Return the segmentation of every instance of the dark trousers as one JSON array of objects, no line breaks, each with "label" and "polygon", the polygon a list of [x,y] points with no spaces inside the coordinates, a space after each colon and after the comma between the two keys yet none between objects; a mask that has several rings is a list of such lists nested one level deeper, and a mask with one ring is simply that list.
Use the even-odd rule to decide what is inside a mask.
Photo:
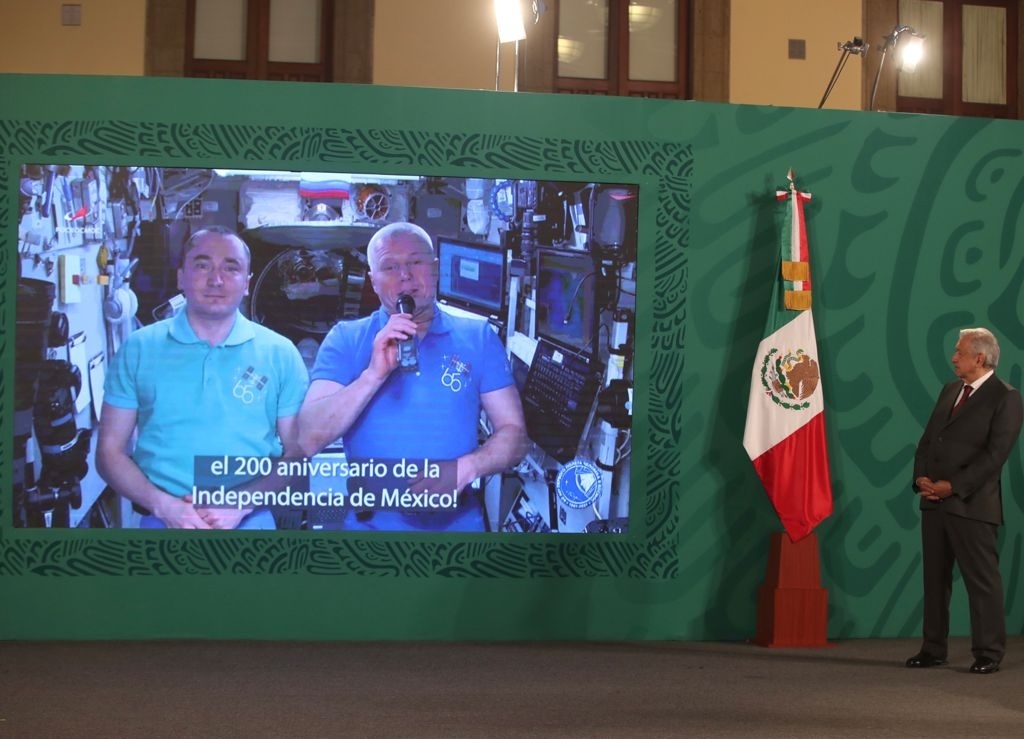
[{"label": "dark trousers", "polygon": [[945,513],[941,510],[924,510],[922,514],[922,538],[924,585],[924,641],[922,650],[937,657],[946,658],[949,629],[949,612],[954,563],[958,566],[967,591],[970,613],[973,656],[1002,660],[1006,646],[1004,596],[998,560],[998,526]]}]

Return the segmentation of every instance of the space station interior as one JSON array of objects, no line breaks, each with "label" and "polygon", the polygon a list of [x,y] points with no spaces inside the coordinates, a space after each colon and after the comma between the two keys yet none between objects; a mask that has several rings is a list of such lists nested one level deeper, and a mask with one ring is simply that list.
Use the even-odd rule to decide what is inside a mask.
[{"label": "space station interior", "polygon": [[[367,315],[379,306],[367,275],[366,245],[374,231],[397,220],[417,223],[432,236],[438,262],[437,298],[443,309],[488,321],[507,351],[524,410],[531,447],[525,459],[513,469],[479,482],[490,533],[623,533],[628,530],[635,337],[638,185],[630,184],[404,175],[45,164],[22,166],[20,176],[14,420],[14,526],[133,528],[133,507],[108,489],[95,470],[94,457],[106,368],[126,336],[138,328],[173,315],[184,304],[175,279],[184,243],[193,232],[215,224],[237,231],[250,247],[253,271],[243,313],[292,340],[309,368],[325,335],[335,323]],[[278,528],[321,529],[317,511],[303,510],[279,516]]]}]

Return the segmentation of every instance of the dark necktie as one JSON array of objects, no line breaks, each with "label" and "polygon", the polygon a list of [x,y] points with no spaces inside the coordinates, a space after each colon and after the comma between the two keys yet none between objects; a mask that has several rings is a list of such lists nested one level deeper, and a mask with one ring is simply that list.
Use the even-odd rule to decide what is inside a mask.
[{"label": "dark necktie", "polygon": [[958,401],[952,410],[951,417],[956,415],[967,400],[974,388],[970,385],[964,385],[962,393]]}]

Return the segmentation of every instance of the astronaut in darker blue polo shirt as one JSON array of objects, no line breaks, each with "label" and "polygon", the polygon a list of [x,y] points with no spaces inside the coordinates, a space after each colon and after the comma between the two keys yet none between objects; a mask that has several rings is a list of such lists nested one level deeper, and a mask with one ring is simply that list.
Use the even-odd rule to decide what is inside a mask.
[{"label": "astronaut in darker blue polo shirt", "polygon": [[[369,473],[346,481],[348,492],[372,493],[373,503],[358,522],[349,515],[345,528],[483,531],[485,526],[479,494],[468,494],[471,482],[516,466],[526,453],[527,437],[521,404],[502,343],[486,321],[447,313],[435,303],[438,268],[430,235],[412,223],[392,223],[375,233],[367,248],[371,283],[382,305],[378,311],[365,318],[337,323],[321,344],[310,378],[311,383],[299,416],[299,445],[309,457],[341,437],[346,460],[362,463]],[[415,368],[401,367],[400,346],[411,346],[416,359]],[[491,431],[481,445],[479,438],[481,411],[485,414]]]}]

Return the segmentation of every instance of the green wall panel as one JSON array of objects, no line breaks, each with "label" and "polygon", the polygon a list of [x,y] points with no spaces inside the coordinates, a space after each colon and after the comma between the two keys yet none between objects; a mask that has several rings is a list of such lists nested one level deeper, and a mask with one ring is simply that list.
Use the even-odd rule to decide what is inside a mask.
[{"label": "green wall panel", "polygon": [[[684,469],[692,470],[690,503],[705,527],[702,537],[684,541],[683,562],[707,561],[714,570],[709,622],[730,625],[724,630],[737,636],[753,632],[751,595],[764,577],[765,531],[776,527],[772,513],[742,457],[741,442],[752,357],[762,333],[775,263],[780,215],[773,194],[792,167],[799,187],[814,194],[806,209],[814,288],[814,303],[834,488],[835,514],[818,529],[823,571],[830,597],[829,635],[833,637],[906,636],[919,634],[921,610],[918,512],[909,484],[914,446],[941,385],[952,378],[949,358],[959,327],[988,325],[1000,336],[1003,352],[999,374],[1020,387],[1022,359],[1020,284],[1022,278],[1021,205],[1024,185],[1020,122],[723,106],[696,141],[687,343],[685,426],[699,429],[694,444],[683,449]],[[1003,561],[1009,624],[1024,624],[1019,562],[1024,514],[1020,450],[1007,465],[1004,499]],[[954,609],[954,630],[967,633],[966,607],[958,589]]]},{"label": "green wall panel", "polygon": [[[807,211],[836,511],[818,530],[831,638],[914,635],[919,630],[920,598],[916,500],[907,488],[913,447],[939,386],[951,376],[948,359],[958,326],[989,324],[1004,342],[1000,375],[1020,385],[1024,331],[1020,308],[1023,127],[1014,122],[585,97],[352,86],[122,78],[3,76],[0,81],[4,109],[0,134],[0,309],[5,337],[12,336],[18,164],[38,161],[363,171],[633,182],[640,185],[636,387],[630,533],[619,538],[503,535],[469,537],[292,533],[189,536],[173,532],[14,530],[10,524],[11,412],[4,411],[0,433],[0,638],[149,638],[740,639],[752,636],[770,534],[781,529],[741,447],[750,369],[765,320],[777,250],[779,212],[774,193],[792,167],[799,187],[814,194]],[[1003,545],[1009,624],[1024,624],[1020,569],[1024,508],[1024,478],[1019,451],[1008,464]],[[11,409],[12,346],[2,339],[3,408]],[[967,629],[962,597],[956,597],[954,630]]]}]

